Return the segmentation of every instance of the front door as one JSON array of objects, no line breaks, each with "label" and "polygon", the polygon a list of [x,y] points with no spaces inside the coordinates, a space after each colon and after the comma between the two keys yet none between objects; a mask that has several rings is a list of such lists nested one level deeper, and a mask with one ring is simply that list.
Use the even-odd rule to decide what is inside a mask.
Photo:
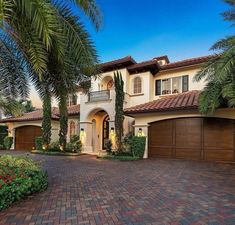
[{"label": "front door", "polygon": [[103,133],[102,148],[105,149],[106,149],[106,143],[109,139],[109,118],[110,120],[109,116],[106,116],[103,121]]}]

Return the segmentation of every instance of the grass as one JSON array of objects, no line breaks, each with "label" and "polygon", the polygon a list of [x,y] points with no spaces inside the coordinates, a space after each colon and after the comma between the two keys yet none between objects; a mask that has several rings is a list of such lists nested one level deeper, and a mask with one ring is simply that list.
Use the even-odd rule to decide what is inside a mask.
[{"label": "grass", "polygon": [[46,151],[36,150],[32,150],[31,153],[36,154],[46,155],[53,156],[78,156],[82,154],[80,153],[65,152],[51,151]]},{"label": "grass", "polygon": [[100,156],[97,158],[108,160],[112,160],[127,161],[133,161],[140,160],[140,159],[139,157],[135,157],[127,155],[108,155],[104,156]]}]

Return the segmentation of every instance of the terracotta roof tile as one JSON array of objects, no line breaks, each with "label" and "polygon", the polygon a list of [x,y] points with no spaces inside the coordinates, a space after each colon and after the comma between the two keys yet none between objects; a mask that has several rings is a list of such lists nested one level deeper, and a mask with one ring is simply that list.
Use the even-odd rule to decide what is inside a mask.
[{"label": "terracotta roof tile", "polygon": [[130,66],[127,68],[130,73],[132,73],[144,71],[150,70],[152,73],[156,73],[158,72],[160,68],[159,65],[156,60],[153,59],[153,60],[144,61]]},{"label": "terracotta roof tile", "polygon": [[68,114],[71,115],[76,115],[80,114],[80,104],[76,105],[75,105],[68,107]]},{"label": "terracotta roof tile", "polygon": [[[26,113],[22,116],[18,117],[12,117],[0,120],[0,123],[12,122],[16,122],[33,121],[42,120],[43,116],[43,110],[41,109],[39,109],[32,112]],[[80,105],[76,105],[68,107],[68,115],[70,116],[74,115],[78,115],[80,112]],[[55,107],[53,107],[52,110],[52,120],[59,120],[59,109]]]},{"label": "terracotta roof tile", "polygon": [[176,110],[193,109],[197,109],[198,107],[199,94],[202,92],[194,90],[196,91],[191,91],[179,94],[168,96],[143,104],[138,105],[125,109],[125,113],[128,114],[154,112],[172,111]]},{"label": "terracotta roof tile", "polygon": [[208,56],[200,57],[188,59],[180,61],[170,63],[160,66],[161,70],[166,70],[170,69],[179,68],[181,67],[195,65],[200,64],[208,61],[214,58],[218,57],[218,55],[210,55]]},{"label": "terracotta roof tile", "polygon": [[119,59],[103,63],[100,64],[101,71],[104,72],[112,70],[116,68],[120,68],[127,67],[131,65],[136,64],[136,61],[130,56],[129,56]]}]

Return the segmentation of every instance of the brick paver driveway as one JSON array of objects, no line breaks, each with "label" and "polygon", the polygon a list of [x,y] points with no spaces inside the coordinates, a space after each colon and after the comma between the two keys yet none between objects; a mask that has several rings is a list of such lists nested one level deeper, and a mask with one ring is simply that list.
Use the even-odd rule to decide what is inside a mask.
[{"label": "brick paver driveway", "polygon": [[192,161],[172,160],[146,160],[135,162],[128,162],[106,161],[97,159],[93,156],[82,156],[78,158],[46,157],[37,155],[32,157],[38,160],[42,160],[45,168],[48,171],[50,184],[48,190],[15,204],[10,208],[0,213],[0,225],[17,224],[80,224],[99,225],[124,224],[133,225],[156,224],[223,224],[230,225],[235,224],[235,165]]}]

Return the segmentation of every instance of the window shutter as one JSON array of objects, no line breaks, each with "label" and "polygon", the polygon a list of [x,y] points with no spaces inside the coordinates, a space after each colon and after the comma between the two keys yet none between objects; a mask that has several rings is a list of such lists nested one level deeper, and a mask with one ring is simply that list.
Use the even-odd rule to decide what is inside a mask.
[{"label": "window shutter", "polygon": [[189,77],[190,76],[186,75],[182,77],[182,92],[187,92],[189,89]]},{"label": "window shutter", "polygon": [[155,94],[156,96],[161,95],[161,80],[156,80],[155,83]]}]

